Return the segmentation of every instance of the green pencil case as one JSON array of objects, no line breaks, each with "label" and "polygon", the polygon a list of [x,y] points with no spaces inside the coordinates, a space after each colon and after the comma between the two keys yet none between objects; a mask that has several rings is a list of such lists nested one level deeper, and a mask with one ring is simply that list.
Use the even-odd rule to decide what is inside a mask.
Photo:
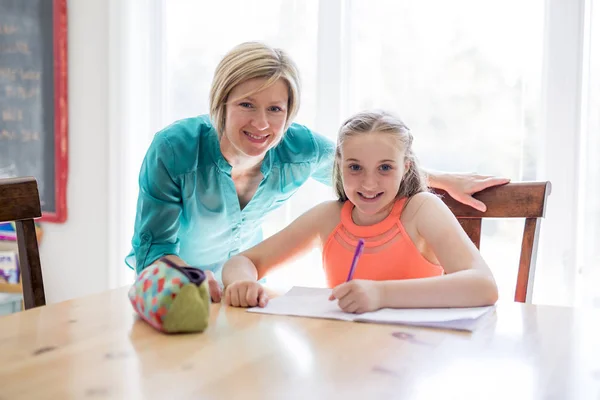
[{"label": "green pencil case", "polygon": [[178,266],[163,256],[159,261],[143,270],[137,277],[128,294],[132,306],[142,319],[161,332],[171,333],[203,332],[208,325],[211,300],[208,287],[208,282],[203,271],[196,268]]}]

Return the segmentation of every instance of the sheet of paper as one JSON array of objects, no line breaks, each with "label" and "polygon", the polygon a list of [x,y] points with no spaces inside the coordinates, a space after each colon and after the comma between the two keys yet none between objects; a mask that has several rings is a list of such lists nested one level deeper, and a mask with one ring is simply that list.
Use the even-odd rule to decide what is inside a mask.
[{"label": "sheet of paper", "polygon": [[477,326],[481,317],[491,311],[495,307],[477,307],[475,308],[414,309],[382,309],[374,312],[357,315],[354,321],[390,324],[399,324],[442,328],[460,330],[473,331]]},{"label": "sheet of paper", "polygon": [[265,308],[254,307],[247,311],[251,312],[280,315],[287,315],[345,320],[349,321],[413,325],[472,331],[476,327],[480,317],[491,311],[495,307],[457,308],[418,309],[383,309],[373,312],[361,314],[346,313],[340,310],[336,301],[329,301],[328,298],[331,293],[331,289],[298,287],[294,287],[284,295],[270,300]]},{"label": "sheet of paper", "polygon": [[329,301],[328,298],[331,293],[330,289],[294,287],[284,295],[269,300],[267,306],[263,308],[257,307],[248,309],[249,312],[263,313],[267,314],[301,316],[319,318],[336,319],[348,321],[352,321],[356,316],[355,314],[346,313],[340,310],[335,301]]}]

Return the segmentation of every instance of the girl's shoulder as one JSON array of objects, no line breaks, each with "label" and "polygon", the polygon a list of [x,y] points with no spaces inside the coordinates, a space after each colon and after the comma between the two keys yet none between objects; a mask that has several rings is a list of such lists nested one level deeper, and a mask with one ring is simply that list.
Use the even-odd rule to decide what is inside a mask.
[{"label": "girl's shoulder", "polygon": [[400,219],[407,231],[416,232],[418,231],[420,235],[427,231],[444,229],[450,226],[456,227],[459,226],[453,213],[438,195],[428,192],[422,192],[410,198],[407,202],[401,215]]},{"label": "girl's shoulder", "polygon": [[313,207],[308,211],[306,213],[307,217],[314,221],[315,224],[324,224],[329,221],[340,221],[340,214],[343,207],[344,203],[336,200],[329,200],[321,203]]},{"label": "girl's shoulder", "polygon": [[345,203],[335,200],[331,200],[319,204],[313,207],[308,213],[309,218],[311,219],[319,234],[322,239],[326,238],[334,230],[341,220],[341,211]]},{"label": "girl's shoulder", "polygon": [[440,197],[433,193],[425,191],[416,194],[407,199],[407,200],[402,211],[401,217],[402,221],[410,221],[416,218],[420,213],[431,211],[432,208],[439,209],[440,207],[447,208],[447,207]]},{"label": "girl's shoulder", "polygon": [[321,203],[313,207],[314,215],[317,216],[322,216],[337,215],[338,217],[345,203],[337,200],[330,200]]}]

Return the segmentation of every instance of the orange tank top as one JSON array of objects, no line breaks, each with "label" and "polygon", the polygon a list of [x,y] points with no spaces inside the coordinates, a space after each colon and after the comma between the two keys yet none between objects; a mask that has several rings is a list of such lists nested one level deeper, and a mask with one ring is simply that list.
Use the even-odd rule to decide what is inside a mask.
[{"label": "orange tank top", "polygon": [[329,236],[323,249],[322,256],[325,273],[328,286],[332,288],[346,281],[354,253],[358,240],[362,238],[365,243],[364,249],[355,269],[353,279],[374,280],[398,280],[431,277],[443,275],[443,268],[426,260],[414,244],[406,232],[400,220],[400,215],[408,198],[403,198],[396,201],[390,214],[382,221],[374,225],[366,226],[357,226],[352,219],[352,210],[354,206],[350,201],[346,201],[341,210],[341,221]]}]

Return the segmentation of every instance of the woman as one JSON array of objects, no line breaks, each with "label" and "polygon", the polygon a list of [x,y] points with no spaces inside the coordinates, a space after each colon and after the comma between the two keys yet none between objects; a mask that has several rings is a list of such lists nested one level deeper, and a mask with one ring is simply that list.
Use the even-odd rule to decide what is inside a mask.
[{"label": "woman", "polygon": [[[230,51],[217,66],[210,93],[210,114],[177,121],[156,134],[142,164],[139,179],[140,188],[131,253],[127,257],[127,264],[139,272],[165,255],[175,263],[197,267],[206,271],[213,301],[220,301],[221,291],[219,283],[222,266],[227,259],[253,246],[262,240],[261,223],[268,213],[279,207],[310,177],[330,186],[335,146],[333,142],[301,125],[292,123],[299,109],[300,90],[299,73],[293,61],[282,51],[259,43],[242,43]],[[457,200],[484,211],[484,206],[469,195],[491,186],[507,183],[507,179],[477,176],[429,173],[429,186],[444,189]]]}]

